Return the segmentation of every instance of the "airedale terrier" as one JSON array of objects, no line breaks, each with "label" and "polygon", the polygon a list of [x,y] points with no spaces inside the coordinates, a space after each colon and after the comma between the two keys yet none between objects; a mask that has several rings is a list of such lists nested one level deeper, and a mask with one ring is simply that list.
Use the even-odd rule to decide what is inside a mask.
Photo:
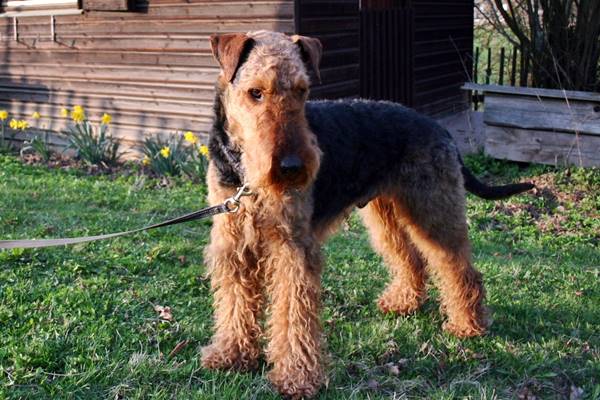
[{"label": "airedale terrier", "polygon": [[268,378],[281,394],[293,399],[316,395],[325,378],[322,362],[322,333],[319,321],[320,303],[321,243],[356,206],[371,234],[373,246],[384,257],[393,278],[377,302],[382,311],[403,314],[414,312],[424,300],[427,274],[436,278],[447,320],[443,328],[460,337],[484,334],[487,324],[481,275],[472,267],[465,215],[465,189],[483,198],[501,198],[532,188],[528,183],[491,188],[479,182],[464,166],[451,136],[436,122],[396,103],[359,100],[329,101],[307,101],[310,68],[318,80],[322,50],[320,42],[314,38],[263,31],[242,34],[212,35],[211,48],[221,67],[214,106],[215,117],[209,144],[211,158],[207,176],[210,204],[219,204],[236,192],[236,188],[246,183],[254,194],[244,198],[239,212],[216,216],[205,255],[214,290],[215,332],[211,344],[202,350],[203,367],[246,370],[257,367],[262,335],[261,319],[266,316],[267,361],[273,366]]}]

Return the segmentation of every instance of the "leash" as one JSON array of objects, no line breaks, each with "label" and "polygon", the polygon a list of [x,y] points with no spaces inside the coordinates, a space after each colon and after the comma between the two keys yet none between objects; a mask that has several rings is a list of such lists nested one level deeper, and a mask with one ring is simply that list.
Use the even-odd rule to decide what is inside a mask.
[{"label": "leash", "polygon": [[240,187],[235,195],[227,199],[221,204],[205,208],[185,215],[148,226],[132,230],[101,235],[70,238],[27,240],[0,240],[0,249],[29,248],[41,248],[76,244],[108,239],[124,236],[153,229],[195,220],[202,219],[225,213],[234,213],[238,211],[241,203],[241,197],[252,195],[252,192],[246,184]]}]

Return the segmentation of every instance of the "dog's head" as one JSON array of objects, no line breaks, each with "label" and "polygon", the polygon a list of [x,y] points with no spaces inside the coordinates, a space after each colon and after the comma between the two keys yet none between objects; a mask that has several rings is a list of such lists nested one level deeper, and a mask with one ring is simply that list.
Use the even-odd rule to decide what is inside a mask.
[{"label": "dog's head", "polygon": [[229,141],[239,149],[246,182],[252,187],[268,187],[280,190],[306,188],[315,178],[319,167],[320,153],[315,136],[310,130],[304,112],[310,84],[308,68],[312,68],[315,76],[319,79],[319,64],[322,52],[321,44],[317,39],[295,35],[291,37],[281,33],[262,31],[248,33],[213,35],[210,40],[213,54],[221,68],[217,89],[225,116],[225,128]]}]

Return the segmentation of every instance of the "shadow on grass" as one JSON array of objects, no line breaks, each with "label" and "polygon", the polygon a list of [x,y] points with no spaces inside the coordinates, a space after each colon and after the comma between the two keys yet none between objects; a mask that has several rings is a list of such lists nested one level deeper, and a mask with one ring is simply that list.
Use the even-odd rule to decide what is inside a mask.
[{"label": "shadow on grass", "polygon": [[509,340],[532,344],[556,339],[561,337],[576,338],[583,340],[600,336],[596,325],[600,319],[600,310],[596,307],[591,307],[580,313],[574,312],[572,308],[562,307],[545,308],[533,305],[494,305],[493,310],[493,315],[496,320],[490,330],[490,335]]}]

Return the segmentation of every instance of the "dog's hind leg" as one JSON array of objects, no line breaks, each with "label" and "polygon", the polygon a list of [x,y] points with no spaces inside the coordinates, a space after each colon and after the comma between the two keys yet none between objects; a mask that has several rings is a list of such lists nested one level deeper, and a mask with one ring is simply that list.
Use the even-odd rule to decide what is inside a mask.
[{"label": "dog's hind leg", "polygon": [[426,275],[423,261],[401,225],[397,200],[389,197],[380,196],[371,201],[359,211],[364,223],[369,229],[372,244],[375,249],[384,259],[391,273],[391,281],[378,299],[378,306],[384,312],[392,312],[404,315],[414,312],[422,303],[426,296],[425,286]]},{"label": "dog's hind leg", "polygon": [[471,253],[465,213],[465,195],[460,170],[449,163],[443,168],[420,165],[418,171],[404,176],[398,190],[398,208],[402,225],[408,233],[411,240],[427,262],[428,270],[434,277],[440,292],[442,310],[447,314],[447,320],[444,325],[444,329],[460,337],[474,336],[484,334],[488,323],[486,309],[483,305],[485,295],[481,274],[473,268],[471,261]]}]

